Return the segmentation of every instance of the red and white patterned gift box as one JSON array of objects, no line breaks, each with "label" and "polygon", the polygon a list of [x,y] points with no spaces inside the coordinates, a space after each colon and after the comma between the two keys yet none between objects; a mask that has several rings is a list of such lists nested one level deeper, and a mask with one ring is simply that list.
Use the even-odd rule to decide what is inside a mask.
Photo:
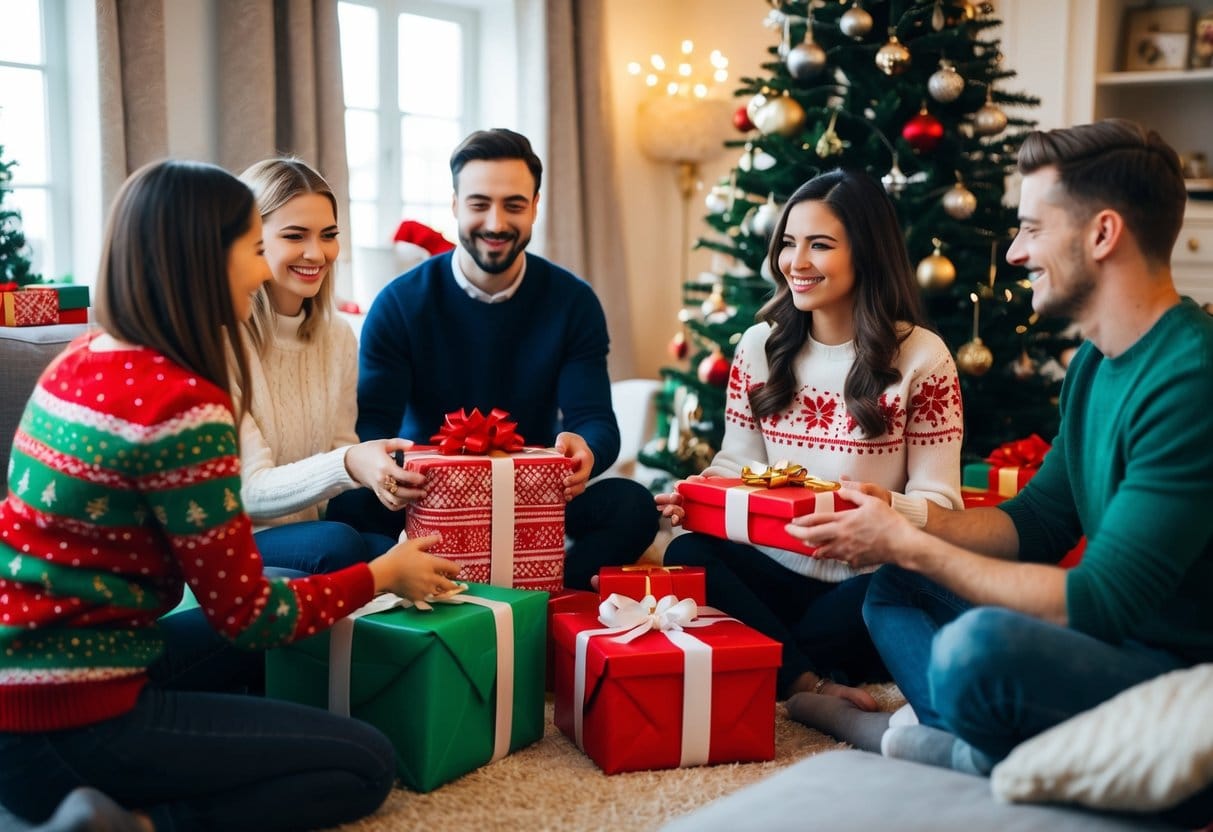
[{"label": "red and white patterned gift box", "polygon": [[53,324],[57,323],[59,318],[59,301],[57,293],[51,290],[31,288],[25,290],[0,292],[0,313],[4,327],[33,326]]},{"label": "red and white patterned gift box", "polygon": [[445,455],[430,451],[412,451],[405,455],[404,468],[424,474],[426,496],[408,506],[405,527],[409,539],[440,533],[443,540],[428,551],[461,564],[460,580],[514,588],[555,592],[563,587],[564,543],[564,481],[574,463],[554,450],[527,447],[516,453],[494,452],[488,455]]}]

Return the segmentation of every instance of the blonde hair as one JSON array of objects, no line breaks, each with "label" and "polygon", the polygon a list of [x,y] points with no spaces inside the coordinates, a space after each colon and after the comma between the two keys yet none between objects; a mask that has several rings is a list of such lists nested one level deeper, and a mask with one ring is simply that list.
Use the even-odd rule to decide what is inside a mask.
[{"label": "blonde hair", "polygon": [[[251,165],[239,177],[253,191],[262,220],[298,196],[308,194],[321,194],[331,203],[335,221],[338,216],[337,200],[326,180],[305,162],[295,157],[283,157],[264,160]],[[245,325],[253,345],[263,355],[275,336],[274,314],[267,283],[254,296],[252,313]],[[314,297],[303,299],[304,320],[299,329],[299,337],[306,342],[323,327],[333,312],[334,279],[331,273]]]}]

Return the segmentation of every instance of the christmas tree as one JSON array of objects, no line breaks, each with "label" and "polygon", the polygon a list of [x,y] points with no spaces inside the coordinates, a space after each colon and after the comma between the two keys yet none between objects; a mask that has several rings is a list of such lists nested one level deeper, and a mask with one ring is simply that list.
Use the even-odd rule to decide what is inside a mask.
[{"label": "christmas tree", "polygon": [[999,444],[1035,433],[1051,439],[1057,424],[1056,397],[1064,371],[1061,360],[1077,340],[1065,333],[1065,321],[1038,320],[1032,311],[1026,273],[1004,261],[1017,224],[1015,207],[1004,204],[1006,178],[1015,170],[1017,150],[1034,121],[1006,114],[1004,107],[1028,109],[1040,101],[1006,86],[1016,74],[1003,66],[991,6],[944,0],[856,0],[850,3],[770,0],[764,23],[779,34],[763,77],[742,78],[733,122],[745,136],[726,144],[741,151],[736,169],[708,192],[706,222],[716,233],[695,243],[717,253],[718,270],[683,286],[682,328],[671,343],[671,353],[689,364],[666,368],[657,434],[641,452],[641,462],[680,478],[703,470],[719,447],[724,428],[725,386],[735,345],[775,286],[765,256],[782,203],[803,181],[836,167],[862,168],[879,179],[895,201],[930,320],[953,351],[960,374],[966,425],[965,454],[971,458],[983,456]]},{"label": "christmas tree", "polygon": [[12,282],[21,285],[39,282],[40,275],[31,273],[32,264],[27,254],[28,249],[25,237],[21,229],[21,213],[5,204],[5,199],[11,191],[12,169],[18,163],[14,160],[5,160],[4,155],[4,146],[0,144],[0,284]]}]

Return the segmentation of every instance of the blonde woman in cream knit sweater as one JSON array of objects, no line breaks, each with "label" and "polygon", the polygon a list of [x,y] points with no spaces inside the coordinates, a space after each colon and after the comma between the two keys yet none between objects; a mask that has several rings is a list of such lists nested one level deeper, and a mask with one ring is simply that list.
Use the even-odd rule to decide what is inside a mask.
[{"label": "blonde woman in cream knit sweater", "polygon": [[[951,354],[939,337],[923,327],[919,297],[894,208],[880,186],[864,173],[838,170],[823,174],[804,184],[789,198],[774,232],[767,261],[781,278],[774,296],[759,313],[760,322],[745,332],[736,350],[728,382],[724,441],[705,476],[737,477],[743,466],[787,460],[822,478],[856,480],[920,526],[925,523],[928,501],[960,509],[960,449],[963,430],[959,385]],[[871,696],[854,684],[888,678],[860,614],[870,575],[798,552],[744,544],[696,533],[677,536],[667,550],[664,563],[707,567],[707,601],[782,643],[783,661],[778,677],[780,698],[807,690],[841,697],[868,711],[877,708]],[[676,525],[682,518],[681,497],[672,493],[656,500]]]},{"label": "blonde woman in cream knit sweater", "polygon": [[264,228],[265,255],[274,276],[254,298],[254,311],[246,327],[253,409],[241,423],[242,501],[257,527],[255,536],[266,565],[309,573],[330,572],[379,555],[395,543],[387,536],[359,532],[346,524],[322,520],[328,499],[357,487],[369,487],[387,508],[398,511],[417,493],[404,486],[413,476],[396,465],[391,454],[412,444],[397,438],[360,443],[356,431],[357,344],[349,324],[334,315],[332,269],[340,249],[335,196],[323,178],[299,159],[281,158],[262,161],[248,168],[240,177],[256,194]]}]

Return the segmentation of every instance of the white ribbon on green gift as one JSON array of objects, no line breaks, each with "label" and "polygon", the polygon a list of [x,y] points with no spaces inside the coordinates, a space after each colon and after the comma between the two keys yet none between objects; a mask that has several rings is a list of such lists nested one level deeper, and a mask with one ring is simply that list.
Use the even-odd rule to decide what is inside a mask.
[{"label": "white ribbon on green gift", "polygon": [[430,611],[430,603],[451,604],[470,603],[488,608],[493,615],[496,641],[496,711],[493,755],[488,762],[493,762],[508,755],[512,731],[514,680],[514,628],[512,607],[506,602],[465,594],[415,603],[390,593],[383,593],[334,624],[331,628],[328,695],[329,711],[342,716],[350,717],[350,691],[354,624],[357,618],[399,607]]},{"label": "white ribbon on green gift", "polygon": [[[709,758],[711,733],[712,647],[682,630],[689,627],[705,627],[723,621],[737,621],[710,607],[699,608],[693,599],[679,599],[671,594],[658,601],[650,594],[640,601],[613,593],[599,606],[599,620],[606,628],[578,632],[575,645],[574,688],[573,700],[574,738],[577,746],[584,751],[583,733],[586,678],[586,658],[589,639],[602,635],[615,635],[614,642],[627,643],[651,631],[659,631],[684,654],[681,748],[679,767],[685,767],[706,764]],[[701,609],[711,617],[697,617]]]}]

